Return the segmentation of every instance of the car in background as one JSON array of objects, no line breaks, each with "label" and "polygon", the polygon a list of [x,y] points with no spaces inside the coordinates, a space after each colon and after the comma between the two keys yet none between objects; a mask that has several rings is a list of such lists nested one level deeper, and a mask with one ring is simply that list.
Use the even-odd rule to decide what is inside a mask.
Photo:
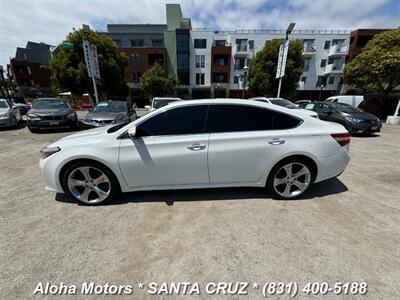
[{"label": "car in background", "polygon": [[0,127],[12,127],[16,129],[19,128],[19,123],[21,122],[22,118],[20,109],[5,99],[0,99]]},{"label": "car in background", "polygon": [[28,129],[32,132],[37,132],[43,129],[64,128],[73,129],[78,127],[78,120],[76,112],[72,108],[67,100],[60,99],[56,98],[38,98],[33,101],[31,108],[27,115],[27,121]]},{"label": "car in background", "polygon": [[151,105],[147,105],[144,107],[150,111],[150,112],[154,110],[158,109],[167,105],[170,103],[177,101],[181,101],[182,100],[181,98],[163,97],[154,97],[152,100]]},{"label": "car in background", "polygon": [[299,108],[303,108],[307,105],[306,104],[313,102],[310,100],[297,100],[299,101],[295,101],[294,104],[298,106]]},{"label": "car in background", "polygon": [[295,109],[310,116],[318,118],[318,114],[314,112],[307,110],[301,108],[289,100],[282,98],[276,98],[256,97],[252,97],[247,100],[250,100],[262,102],[263,102],[280,106],[290,109]]},{"label": "car in background", "polygon": [[364,96],[358,95],[339,95],[335,96],[332,96],[325,99],[325,101],[330,102],[344,103],[347,104],[351,105],[355,107],[358,107],[360,103],[364,100]]},{"label": "car in background", "polygon": [[17,107],[20,111],[22,116],[23,115],[26,115],[27,113],[30,109],[31,108],[30,105],[23,103],[19,103],[13,102],[13,105]]},{"label": "car in background", "polygon": [[81,122],[84,127],[96,127],[109,125],[114,124],[126,124],[136,119],[137,115],[135,109],[129,107],[129,103],[125,101],[110,100],[108,101],[100,102],[91,110]]},{"label": "car in background", "polygon": [[353,134],[361,134],[379,132],[382,126],[382,122],[375,116],[369,113],[365,112],[360,109],[348,104],[335,102],[313,102],[306,105],[306,109],[312,110],[318,113],[320,119],[322,120],[334,122],[341,124],[347,129],[347,131]]},{"label": "car in background", "polygon": [[89,205],[101,204],[114,198],[120,191],[124,192],[150,190],[183,189],[250,186],[268,189],[275,198],[290,199],[302,196],[314,182],[318,182],[337,176],[343,172],[349,161],[350,134],[339,124],[324,122],[301,113],[295,110],[260,102],[235,99],[204,99],[189,101],[178,101],[148,114],[127,125],[93,129],[89,132],[81,132],[63,138],[42,149],[40,165],[45,181],[46,189],[55,192],[66,193],[78,202]]}]

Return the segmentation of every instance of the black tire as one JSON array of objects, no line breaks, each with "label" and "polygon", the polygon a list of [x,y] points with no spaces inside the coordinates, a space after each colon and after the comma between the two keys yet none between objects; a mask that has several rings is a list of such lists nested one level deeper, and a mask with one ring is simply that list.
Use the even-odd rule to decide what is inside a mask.
[{"label": "black tire", "polygon": [[12,127],[15,129],[19,129],[20,125],[19,127],[19,123],[16,117],[14,115],[14,119],[15,125]]},{"label": "black tire", "polygon": [[[65,172],[62,177],[62,184],[64,192],[79,203],[85,205],[101,205],[106,203],[112,200],[120,191],[120,187],[118,181],[116,177],[109,169],[98,163],[90,161],[76,162],[69,166]],[[71,173],[77,169],[84,167],[94,168],[104,173],[107,177],[110,183],[109,188],[110,186],[110,191],[108,195],[105,199],[98,202],[86,202],[81,200],[75,196],[68,186],[68,179]]]},{"label": "black tire", "polygon": [[[281,199],[286,200],[295,199],[305,194],[313,183],[315,179],[316,170],[314,168],[306,159],[296,158],[291,158],[282,161],[275,165],[269,174],[267,182],[266,187],[271,194],[273,199]],[[282,167],[289,164],[294,164],[299,166],[300,164],[307,168],[310,174],[310,178],[306,188],[299,194],[294,196],[286,197],[279,193],[276,189],[274,185],[274,180],[278,173],[281,172]]]},{"label": "black tire", "polygon": [[38,131],[39,130],[32,128],[28,123],[28,128],[31,133],[37,133]]}]

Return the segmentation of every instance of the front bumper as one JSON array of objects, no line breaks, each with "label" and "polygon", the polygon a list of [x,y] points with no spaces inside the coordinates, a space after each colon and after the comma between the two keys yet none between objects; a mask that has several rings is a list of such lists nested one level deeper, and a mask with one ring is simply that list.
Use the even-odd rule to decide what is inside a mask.
[{"label": "front bumper", "polygon": [[382,127],[382,122],[378,121],[380,122],[371,122],[373,123],[367,122],[361,122],[359,123],[353,122],[349,124],[348,129],[349,132],[355,134],[360,134],[370,132],[368,133],[380,132],[380,130]]},{"label": "front bumper", "polygon": [[0,119],[0,127],[7,127],[14,126],[15,124],[15,120],[14,118],[10,116],[11,117],[1,118]]},{"label": "front bumper", "polygon": [[36,129],[41,129],[62,128],[69,128],[73,127],[77,125],[77,120],[75,119],[71,119],[51,120],[39,120],[29,119],[28,122],[29,127]]}]

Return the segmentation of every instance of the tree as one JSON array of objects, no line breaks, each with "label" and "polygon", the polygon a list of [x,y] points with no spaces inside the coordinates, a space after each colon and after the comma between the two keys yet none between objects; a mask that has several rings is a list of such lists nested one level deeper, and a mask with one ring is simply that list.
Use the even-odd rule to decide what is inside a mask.
[{"label": "tree", "polygon": [[52,84],[57,88],[63,90],[67,90],[76,95],[81,95],[89,91],[93,94],[93,87],[92,82],[87,73],[82,44],[82,40],[87,40],[91,43],[95,44],[97,48],[101,80],[97,80],[97,86],[100,95],[124,97],[127,96],[128,88],[124,79],[125,68],[128,64],[128,58],[126,54],[120,51],[111,38],[104,35],[99,35],[92,31],[86,32],[82,30],[74,31],[68,35],[65,42],[72,43],[72,48],[66,48],[61,45],[59,50],[50,62]]},{"label": "tree", "polygon": [[369,41],[360,54],[353,60],[345,66],[344,73],[344,79],[345,83],[352,85],[366,93],[371,92],[377,92],[383,95],[384,99],[396,86],[400,85],[400,29],[395,29],[393,30],[389,30],[376,35],[374,38]]},{"label": "tree", "polygon": [[166,76],[164,69],[160,65],[156,64],[144,72],[140,79],[140,85],[143,90],[147,96],[151,97],[166,96],[172,96],[175,91],[175,87],[177,83],[176,77],[172,75]]},{"label": "tree", "polygon": [[[279,80],[275,78],[276,74],[279,51],[279,47],[285,41],[281,39],[275,39],[265,44],[264,48],[256,54],[255,58],[250,63],[248,77],[249,87],[250,93],[254,96],[276,96],[278,88]],[[289,47],[285,71],[285,76],[282,78],[281,95],[288,98],[292,97],[296,91],[299,79],[303,71],[304,59],[302,55],[303,47],[303,41],[298,39],[289,42]]]}]

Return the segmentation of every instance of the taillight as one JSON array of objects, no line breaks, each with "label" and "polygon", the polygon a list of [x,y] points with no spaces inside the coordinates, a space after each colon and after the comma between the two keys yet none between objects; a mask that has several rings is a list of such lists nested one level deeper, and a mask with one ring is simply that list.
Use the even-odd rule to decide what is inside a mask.
[{"label": "taillight", "polygon": [[339,133],[337,134],[331,134],[331,135],[342,147],[348,144],[350,144],[350,140],[351,136],[349,133]]}]

